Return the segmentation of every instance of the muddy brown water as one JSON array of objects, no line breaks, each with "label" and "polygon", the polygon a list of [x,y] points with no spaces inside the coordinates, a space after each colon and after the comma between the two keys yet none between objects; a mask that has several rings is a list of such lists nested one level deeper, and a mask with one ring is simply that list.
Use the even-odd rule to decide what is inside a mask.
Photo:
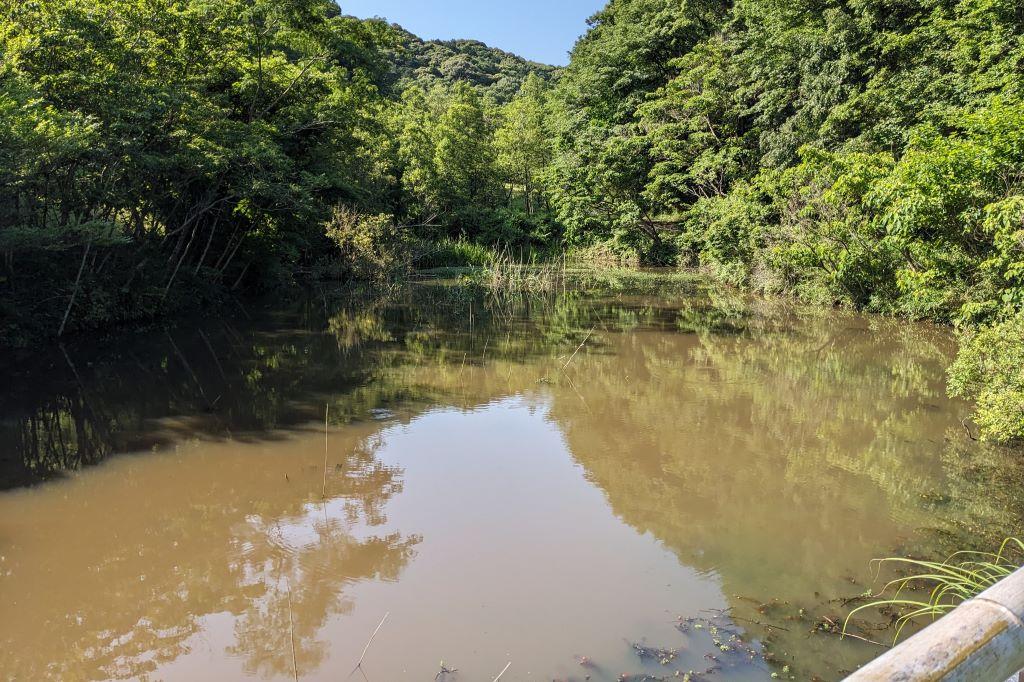
[{"label": "muddy brown water", "polygon": [[[896,552],[932,555],[993,541],[1018,529],[1024,504],[1013,492],[1022,467],[1013,452],[975,443],[962,423],[971,406],[946,398],[944,371],[955,346],[947,329],[753,300],[692,285],[615,286],[529,299],[498,299],[457,286],[424,282],[376,299],[319,294],[171,330],[76,343],[5,363],[0,415],[0,678],[15,680],[432,680],[491,681],[510,663],[502,681],[663,679],[836,679],[882,650],[820,629],[848,612],[844,600],[871,589],[871,559]],[[891,631],[867,635],[888,643]],[[358,670],[356,664],[385,614]]]}]

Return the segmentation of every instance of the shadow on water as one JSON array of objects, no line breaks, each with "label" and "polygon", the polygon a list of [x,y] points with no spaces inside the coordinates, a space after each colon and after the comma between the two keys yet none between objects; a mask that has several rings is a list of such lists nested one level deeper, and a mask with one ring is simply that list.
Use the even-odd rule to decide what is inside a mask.
[{"label": "shadow on water", "polygon": [[[428,398],[409,387],[374,384],[378,350],[393,343],[401,327],[459,325],[446,306],[414,304],[407,293],[383,299],[356,299],[341,295],[311,295],[292,307],[276,306],[222,320],[203,321],[169,330],[52,347],[45,355],[0,368],[8,388],[0,397],[0,489],[19,487],[100,462],[112,454],[158,448],[198,434],[207,439],[276,439],[285,431],[307,425],[323,414],[325,402],[334,402],[336,419],[365,418],[372,410],[399,403],[410,406]],[[430,311],[437,319],[409,319]]]},{"label": "shadow on water", "polygon": [[436,403],[440,397],[430,386],[379,380],[385,372],[401,365],[479,363],[496,358],[526,360],[561,344],[580,340],[589,324],[626,331],[640,324],[671,327],[675,320],[673,308],[658,309],[646,301],[604,306],[599,310],[579,292],[562,294],[558,299],[530,297],[493,298],[476,289],[427,283],[373,296],[319,290],[288,306],[277,303],[225,319],[201,321],[171,329],[54,346],[42,352],[7,360],[0,368],[7,389],[0,397],[0,490],[29,485],[101,462],[116,453],[150,450],[199,435],[207,439],[268,439],[317,420],[328,402],[337,422],[370,418],[400,406],[407,415]]}]

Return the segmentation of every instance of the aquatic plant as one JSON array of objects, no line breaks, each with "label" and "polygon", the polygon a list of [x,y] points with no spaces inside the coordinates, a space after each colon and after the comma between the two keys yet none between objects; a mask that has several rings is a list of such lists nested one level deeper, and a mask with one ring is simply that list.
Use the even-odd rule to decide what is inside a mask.
[{"label": "aquatic plant", "polygon": [[941,562],[898,557],[876,560],[879,571],[890,565],[897,571],[903,570],[910,573],[888,581],[876,597],[881,597],[892,591],[892,597],[880,598],[853,609],[844,622],[843,635],[847,636],[847,629],[854,614],[870,609],[895,609],[899,614],[894,623],[896,630],[893,643],[898,641],[905,627],[923,618],[937,619],[999,582],[1019,569],[1024,558],[1024,542],[1016,538],[1007,538],[996,553],[967,551],[958,552]]},{"label": "aquatic plant", "polygon": [[564,259],[551,262],[541,262],[532,257],[527,263],[521,259],[517,259],[511,251],[503,250],[496,253],[494,258],[484,272],[484,285],[494,292],[530,292],[534,293],[555,291],[564,287],[566,278],[566,263]]}]

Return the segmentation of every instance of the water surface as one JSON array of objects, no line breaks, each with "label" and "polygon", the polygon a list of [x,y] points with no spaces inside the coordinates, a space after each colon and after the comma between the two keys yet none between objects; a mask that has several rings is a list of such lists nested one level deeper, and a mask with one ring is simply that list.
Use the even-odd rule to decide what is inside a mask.
[{"label": "water surface", "polygon": [[[346,679],[386,613],[355,680],[491,680],[511,661],[503,680],[668,679],[693,672],[693,679],[837,678],[882,650],[826,631],[871,584],[870,559],[896,552],[939,555],[953,547],[990,542],[1018,528],[1024,505],[1012,492],[1021,470],[1012,452],[978,445],[970,436],[969,405],[945,398],[944,370],[954,348],[948,331],[929,326],[764,302],[684,284],[660,287],[611,286],[532,299],[496,299],[456,286],[425,282],[374,300],[316,292],[307,299],[170,330],[71,345],[7,363],[0,411],[0,676],[20,680],[61,679]],[[885,643],[892,633],[861,631]]]}]

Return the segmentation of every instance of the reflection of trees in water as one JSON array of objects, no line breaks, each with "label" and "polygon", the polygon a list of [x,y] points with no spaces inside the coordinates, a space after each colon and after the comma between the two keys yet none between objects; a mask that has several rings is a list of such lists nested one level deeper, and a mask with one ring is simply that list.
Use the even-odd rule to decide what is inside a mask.
[{"label": "reflection of trees in water", "polygon": [[[878,505],[904,515],[901,524],[939,525],[945,532],[973,531],[985,525],[996,535],[1022,516],[1021,504],[1010,498],[1011,485],[1000,485],[994,495],[979,495],[982,479],[1012,481],[1017,471],[1006,451],[969,442],[957,421],[959,404],[946,400],[944,370],[953,346],[950,336],[937,328],[835,311],[796,307],[720,292],[684,299],[620,296],[572,296],[518,301],[500,314],[515,334],[499,327],[470,337],[420,328],[407,332],[406,357],[392,368],[391,380],[480,401],[545,382],[560,400],[557,420],[584,440],[576,453],[607,453],[609,472],[637,467],[636,496],[652,506],[652,519],[681,518],[683,514],[663,514],[659,505],[682,489],[692,510],[704,505],[741,507],[719,494],[723,482],[734,481],[737,488],[759,490],[774,498],[760,533],[788,527],[810,507],[823,509],[820,519],[835,537],[849,531],[847,511],[865,507],[865,488],[876,492]],[[521,358],[535,360],[469,375],[463,366]],[[567,375],[557,369],[592,328],[595,332]],[[829,560],[824,545],[804,547],[805,567]],[[665,494],[657,505],[641,492],[656,483],[652,478],[667,477]],[[716,457],[686,458],[702,446]],[[657,334],[678,329],[690,334]]]},{"label": "reflection of trees in water", "polygon": [[[2,370],[11,376],[10,387],[0,399],[0,488],[32,482],[58,472],[96,463],[114,452],[147,448],[198,433],[211,437],[259,437],[272,430],[308,423],[323,407],[322,396],[334,396],[342,403],[359,388],[358,401],[348,412],[411,397],[395,386],[369,387],[379,349],[390,340],[390,328],[404,324],[402,307],[390,308],[386,317],[381,302],[334,301],[328,309],[303,300],[294,310],[258,315],[256,319],[204,324],[198,327],[122,338],[115,342],[82,343]],[[190,417],[188,425],[180,431],[153,422],[166,417]],[[444,308],[421,308],[443,316]]]},{"label": "reflection of trees in water", "polygon": [[105,421],[90,414],[82,399],[81,392],[75,392],[55,397],[18,421],[10,430],[11,442],[4,445],[20,455],[26,469],[34,474],[44,475],[48,472],[73,469],[100,461],[110,455],[109,430]]},{"label": "reflection of trees in water", "polygon": [[[282,552],[280,548],[268,549],[250,560],[250,565],[260,571],[240,588],[244,590],[253,589],[263,591],[254,606],[239,614],[234,626],[236,644],[228,649],[228,654],[244,658],[246,672],[264,677],[291,675],[292,671],[291,644],[294,639],[298,672],[310,672],[321,667],[328,650],[328,643],[317,638],[329,616],[349,613],[354,605],[344,594],[344,585],[366,579],[396,580],[411,556],[417,539],[402,538],[398,533],[358,541],[350,536],[346,525],[328,521],[316,524],[317,540],[301,552]],[[258,538],[274,535],[270,527],[256,529]],[[330,579],[328,574],[340,570],[345,579],[339,581]]]},{"label": "reflection of trees in water", "polygon": [[[315,420],[327,399],[337,420],[361,420],[378,408],[418,409],[456,391],[467,370],[493,361],[567,357],[588,334],[586,375],[552,375],[556,384],[573,378],[591,405],[633,425],[604,436],[626,447],[645,438],[645,452],[672,452],[683,435],[700,439],[717,419],[736,448],[752,448],[751,433],[786,454],[784,463],[798,479],[810,472],[842,471],[867,476],[909,504],[924,491],[941,491],[964,477],[936,478],[936,453],[951,465],[980,449],[947,430],[942,366],[948,357],[948,340],[927,327],[825,311],[793,308],[720,292],[686,298],[569,292],[559,296],[496,298],[458,287],[431,285],[400,290],[383,299],[336,299],[314,296],[236,327],[222,323],[190,332],[160,333],[100,351],[78,348],[48,374],[26,369],[21,375],[43,378],[0,398],[0,451],[17,457],[23,479],[98,461],[110,453],[200,434],[215,437],[256,438]],[[643,337],[616,332],[682,330],[691,334]],[[167,415],[193,417],[182,427],[152,422]],[[714,468],[701,472],[708,482],[723,474]],[[703,464],[689,461],[687,477]],[[570,424],[587,414],[566,414]],[[510,375],[496,393],[509,390]],[[922,439],[922,425],[935,430]],[[949,441],[939,448],[926,439]]]},{"label": "reflection of trees in water", "polygon": [[[553,418],[565,433],[571,451],[623,521],[663,541],[684,563],[718,574],[737,614],[763,621],[752,603],[734,596],[744,594],[762,602],[777,598],[812,611],[827,597],[856,595],[865,588],[848,584],[845,577],[868,578],[868,561],[907,542],[918,552],[945,552],[941,537],[908,535],[916,528],[936,529],[963,542],[985,542],[978,533],[1000,537],[1024,519],[1024,504],[1013,492],[1022,468],[1009,452],[971,443],[957,421],[959,407],[944,396],[944,369],[949,349],[946,335],[931,328],[832,312],[760,310],[758,306],[720,310],[707,300],[680,309],[681,325],[693,335],[603,335],[609,353],[578,358],[569,383],[555,379]],[[809,622],[795,636],[779,635],[791,651],[803,651],[803,661],[855,661],[863,652],[833,641],[805,642]]]},{"label": "reflection of trees in water", "polygon": [[[51,560],[35,556],[32,565],[45,565],[49,576],[8,577],[5,589],[18,591],[20,605],[58,603],[70,620],[55,625],[44,620],[52,615],[20,610],[16,605],[6,609],[0,637],[8,653],[4,669],[20,679],[137,679],[189,652],[199,636],[210,629],[224,637],[224,616],[230,616],[234,641],[227,653],[242,658],[247,671],[265,676],[292,674],[290,639],[294,636],[298,668],[311,673],[321,665],[328,645],[316,638],[330,617],[348,612],[354,606],[345,594],[348,585],[371,579],[395,580],[411,558],[420,538],[393,533],[373,534],[372,529],[386,522],[385,504],[402,490],[401,471],[377,462],[373,432],[363,436],[335,436],[333,466],[328,484],[329,500],[319,501],[321,471],[296,464],[304,443],[261,461],[257,471],[240,455],[210,455],[217,463],[203,462],[169,483],[187,463],[171,458],[121,472],[108,496],[93,488],[72,488],[60,503],[69,512],[103,499],[105,524],[54,524],[45,549]],[[367,537],[353,535],[356,526],[371,531]]]},{"label": "reflection of trees in water", "polygon": [[[252,319],[226,321],[57,349],[45,357],[6,366],[12,389],[0,396],[0,490],[101,461],[112,453],[145,449],[200,434],[209,438],[262,438],[275,429],[289,429],[317,419],[328,399],[338,418],[357,419],[380,407],[427,405],[438,397],[427,388],[380,380],[395,368],[410,364],[440,365],[482,361],[482,357],[529,357],[576,337],[592,312],[580,304],[583,295],[574,292],[558,298],[497,301],[469,288],[423,285],[393,292],[383,298],[310,296],[289,309],[259,313]],[[189,417],[183,426],[155,422],[166,417]]]},{"label": "reflection of trees in water", "polygon": [[[372,411],[384,408],[406,414],[439,401],[470,405],[538,388],[553,395],[552,417],[566,435],[571,451],[623,521],[663,542],[683,563],[720,574],[725,593],[803,601],[825,585],[845,593],[862,591],[842,582],[854,566],[864,566],[889,544],[908,542],[907,529],[927,526],[948,534],[1000,534],[1024,518],[1024,504],[1013,492],[1021,469],[1007,451],[971,443],[956,421],[958,406],[944,398],[944,367],[951,349],[948,336],[927,326],[756,301],[721,293],[682,299],[620,292],[499,299],[458,288],[429,285],[401,291],[384,300],[302,301],[294,309],[240,324],[203,327],[203,333],[160,334],[104,353],[77,349],[51,373],[53,378],[0,398],[0,452],[14,452],[28,478],[96,461],[110,453],[190,436],[260,438],[319,419],[326,400],[336,422],[365,422]],[[259,523],[209,529],[208,547],[194,530],[225,513],[224,500],[211,496],[208,516],[194,510],[165,522],[220,590],[190,581],[187,601],[169,584],[139,592],[138,601],[157,605],[148,621],[118,623],[113,632],[133,633],[106,656],[103,671],[146,670],[149,650],[172,660],[198,626],[184,611],[186,601],[208,604],[197,613],[236,613],[236,647],[253,673],[288,674],[288,590],[302,669],[316,668],[325,652],[314,636],[329,614],[345,612],[344,580],[301,580],[306,573],[326,564],[354,566],[352,576],[392,575],[406,562],[415,540],[389,536],[358,541],[345,533],[345,522],[380,523],[394,473],[374,464],[369,441],[346,470],[352,477],[341,506],[325,522],[295,500],[261,500]],[[318,540],[292,555],[274,540],[287,519],[304,519]],[[827,660],[836,656],[835,642],[796,642],[792,646]],[[240,547],[229,566],[203,564],[225,542]],[[154,418],[193,416],[184,426],[153,425]],[[937,549],[933,535],[916,539],[916,549]],[[238,598],[233,585],[244,584],[252,593]],[[585,339],[583,351],[562,368]]]},{"label": "reflection of trees in water", "polygon": [[[820,611],[824,598],[858,594],[869,576],[868,561],[893,550],[942,554],[951,546],[986,542],[1020,526],[1024,503],[1015,493],[1023,470],[1010,451],[971,443],[958,421],[967,408],[945,397],[945,367],[953,347],[949,334],[933,327],[826,310],[807,309],[724,294],[680,300],[621,297],[568,301],[545,308],[532,338],[546,340],[530,362],[517,362],[514,354],[480,363],[476,372],[463,372],[449,338],[437,342],[448,355],[442,365],[403,370],[409,383],[434,386],[472,406],[504,394],[541,389],[554,399],[551,417],[566,435],[569,449],[624,522],[663,541],[685,564],[718,574],[738,614],[763,621],[755,603],[735,596],[789,600],[788,614]],[[801,653],[801,660],[856,664],[873,652],[823,636],[807,640],[809,622],[780,637],[778,648]],[[564,362],[592,328],[595,333],[563,373]],[[833,668],[816,671],[834,677]]]}]

